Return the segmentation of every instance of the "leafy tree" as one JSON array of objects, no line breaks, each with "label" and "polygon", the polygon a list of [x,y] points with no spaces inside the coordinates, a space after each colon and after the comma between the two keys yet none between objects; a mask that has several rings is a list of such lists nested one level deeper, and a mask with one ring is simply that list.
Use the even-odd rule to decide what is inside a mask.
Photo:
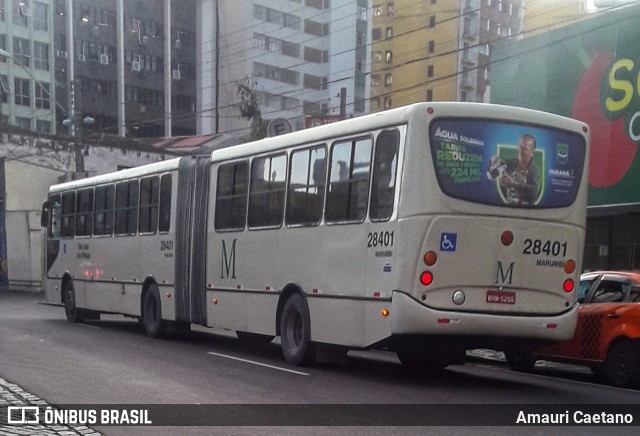
[{"label": "leafy tree", "polygon": [[254,88],[256,83],[247,78],[243,81],[238,83],[237,95],[239,95],[241,101],[239,107],[241,118],[251,122],[251,127],[250,140],[256,140],[267,137],[267,126],[268,124],[262,117],[261,111],[257,100]]}]

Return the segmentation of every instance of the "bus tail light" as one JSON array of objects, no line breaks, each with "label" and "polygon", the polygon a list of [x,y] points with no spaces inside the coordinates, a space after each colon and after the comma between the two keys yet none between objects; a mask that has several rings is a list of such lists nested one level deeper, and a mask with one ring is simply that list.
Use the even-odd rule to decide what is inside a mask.
[{"label": "bus tail light", "polygon": [[424,263],[428,266],[434,266],[437,261],[437,254],[433,251],[429,251],[424,254],[423,259]]},{"label": "bus tail light", "polygon": [[420,281],[423,286],[428,286],[432,284],[434,278],[432,273],[429,271],[425,271],[421,273],[420,277]]},{"label": "bus tail light", "polygon": [[505,246],[509,246],[513,243],[514,237],[513,233],[511,231],[507,230],[501,234],[501,243]]},{"label": "bus tail light", "polygon": [[565,273],[570,274],[571,274],[575,271],[576,267],[576,263],[574,260],[570,259],[566,261],[564,265],[564,269]]},{"label": "bus tail light", "polygon": [[572,279],[566,279],[563,284],[563,290],[567,293],[569,293],[573,291],[575,286],[574,280]]}]

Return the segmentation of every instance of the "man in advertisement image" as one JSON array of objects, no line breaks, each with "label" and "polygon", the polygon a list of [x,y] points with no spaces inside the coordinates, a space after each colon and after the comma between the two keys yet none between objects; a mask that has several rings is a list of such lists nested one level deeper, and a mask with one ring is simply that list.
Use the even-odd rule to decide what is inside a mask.
[{"label": "man in advertisement image", "polygon": [[490,177],[498,180],[498,185],[502,196],[506,203],[516,205],[532,205],[536,203],[540,192],[540,171],[533,158],[536,147],[536,140],[534,136],[530,134],[523,134],[519,140],[517,150],[517,158],[512,158],[505,161],[498,155],[492,157],[488,173]]}]

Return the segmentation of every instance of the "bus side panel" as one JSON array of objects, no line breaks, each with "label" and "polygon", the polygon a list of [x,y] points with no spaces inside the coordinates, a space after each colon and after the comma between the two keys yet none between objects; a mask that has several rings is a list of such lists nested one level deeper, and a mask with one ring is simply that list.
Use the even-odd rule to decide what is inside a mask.
[{"label": "bus side panel", "polygon": [[341,299],[332,298],[308,297],[308,302],[311,320],[311,341],[357,347],[363,346],[364,340],[364,320],[363,316],[364,302],[355,300]]},{"label": "bus side panel", "polygon": [[207,306],[207,326],[211,327],[228,329],[240,331],[247,331],[247,295],[241,292],[229,291],[218,291],[214,290],[207,292],[207,300],[209,303]]}]

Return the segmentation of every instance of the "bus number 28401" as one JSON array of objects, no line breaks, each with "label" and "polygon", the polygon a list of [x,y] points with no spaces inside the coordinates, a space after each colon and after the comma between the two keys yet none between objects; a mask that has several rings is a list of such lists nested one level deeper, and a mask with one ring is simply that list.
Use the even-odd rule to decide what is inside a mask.
[{"label": "bus number 28401", "polygon": [[384,231],[378,232],[368,232],[368,241],[367,246],[368,248],[379,247],[389,247],[393,246],[394,236],[394,232]]}]

